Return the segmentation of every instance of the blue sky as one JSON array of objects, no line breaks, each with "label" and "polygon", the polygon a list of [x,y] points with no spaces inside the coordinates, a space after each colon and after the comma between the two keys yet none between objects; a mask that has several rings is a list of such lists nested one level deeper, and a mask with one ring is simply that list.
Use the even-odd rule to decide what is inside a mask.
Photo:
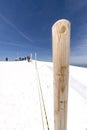
[{"label": "blue sky", "polygon": [[4,60],[6,56],[10,58],[8,59],[13,59],[18,56],[25,56],[31,53],[32,53],[34,58],[34,53],[37,52],[37,55],[38,59],[43,60],[51,60],[52,58],[52,34],[51,30],[52,26],[57,20],[62,19],[68,19],[71,23],[71,44],[70,63],[73,64],[87,64],[87,0],[59,0],[0,0],[0,60]]}]

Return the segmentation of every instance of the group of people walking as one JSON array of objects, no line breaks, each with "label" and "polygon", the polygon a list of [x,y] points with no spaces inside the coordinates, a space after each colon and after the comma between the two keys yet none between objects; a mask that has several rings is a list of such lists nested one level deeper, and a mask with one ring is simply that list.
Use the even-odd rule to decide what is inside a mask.
[{"label": "group of people walking", "polygon": [[[29,55],[25,57],[20,57],[15,59],[15,61],[22,61],[27,60],[29,63],[32,59],[32,55]],[[5,59],[5,61],[8,61],[9,60],[7,56]]]}]

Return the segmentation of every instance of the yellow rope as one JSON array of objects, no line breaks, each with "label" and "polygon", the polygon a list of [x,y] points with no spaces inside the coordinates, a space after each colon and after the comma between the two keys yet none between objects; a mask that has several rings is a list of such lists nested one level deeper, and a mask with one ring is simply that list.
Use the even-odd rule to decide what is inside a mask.
[{"label": "yellow rope", "polygon": [[[44,122],[43,117],[41,104],[41,100],[42,100],[44,111],[45,118],[47,126],[47,130],[49,130],[49,125],[47,116],[46,109],[45,105],[42,91],[41,84],[39,76],[39,74],[36,61],[35,62],[35,66],[36,70],[39,83],[39,89],[38,87],[39,97],[41,110],[42,121],[43,125],[43,130],[44,128]],[[40,96],[41,94],[41,98],[40,100]]]}]

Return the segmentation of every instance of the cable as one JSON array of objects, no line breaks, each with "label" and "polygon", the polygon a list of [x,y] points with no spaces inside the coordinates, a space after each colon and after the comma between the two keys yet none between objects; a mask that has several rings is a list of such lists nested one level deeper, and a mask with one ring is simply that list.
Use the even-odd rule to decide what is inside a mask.
[{"label": "cable", "polygon": [[40,107],[41,112],[41,116],[42,120],[43,130],[45,129],[44,126],[44,125],[43,112],[41,102],[41,97],[40,99],[41,95],[40,97],[41,93],[40,95],[39,85],[38,87],[38,91],[39,95],[38,93],[39,97]]},{"label": "cable", "polygon": [[[46,125],[47,125],[47,130],[49,130],[49,123],[48,123],[48,117],[47,117],[46,107],[45,107],[44,98],[43,98],[42,88],[41,88],[41,82],[40,83],[39,72],[38,72],[37,64],[35,59],[35,68],[36,68],[37,76],[38,77],[38,81],[39,81],[39,88],[38,88],[38,91],[39,91],[39,99],[41,94],[42,103],[43,103],[44,115],[45,115]],[[42,108],[41,108],[41,115],[44,116],[42,115]],[[41,100],[40,100],[40,106],[41,106]],[[43,121],[43,118],[42,118],[42,121]],[[45,126],[43,125],[43,126]],[[44,127],[43,128],[44,128]]]}]

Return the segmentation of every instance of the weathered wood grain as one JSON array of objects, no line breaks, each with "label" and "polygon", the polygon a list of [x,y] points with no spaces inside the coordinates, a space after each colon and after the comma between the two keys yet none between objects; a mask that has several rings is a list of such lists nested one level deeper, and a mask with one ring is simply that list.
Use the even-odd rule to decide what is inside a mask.
[{"label": "weathered wood grain", "polygon": [[53,54],[53,60],[54,76],[54,130],[66,130],[67,128],[67,110],[68,94],[68,85],[69,69],[69,65],[70,49],[70,22],[64,19],[62,20],[60,20],[55,23],[52,28],[52,38]]}]

